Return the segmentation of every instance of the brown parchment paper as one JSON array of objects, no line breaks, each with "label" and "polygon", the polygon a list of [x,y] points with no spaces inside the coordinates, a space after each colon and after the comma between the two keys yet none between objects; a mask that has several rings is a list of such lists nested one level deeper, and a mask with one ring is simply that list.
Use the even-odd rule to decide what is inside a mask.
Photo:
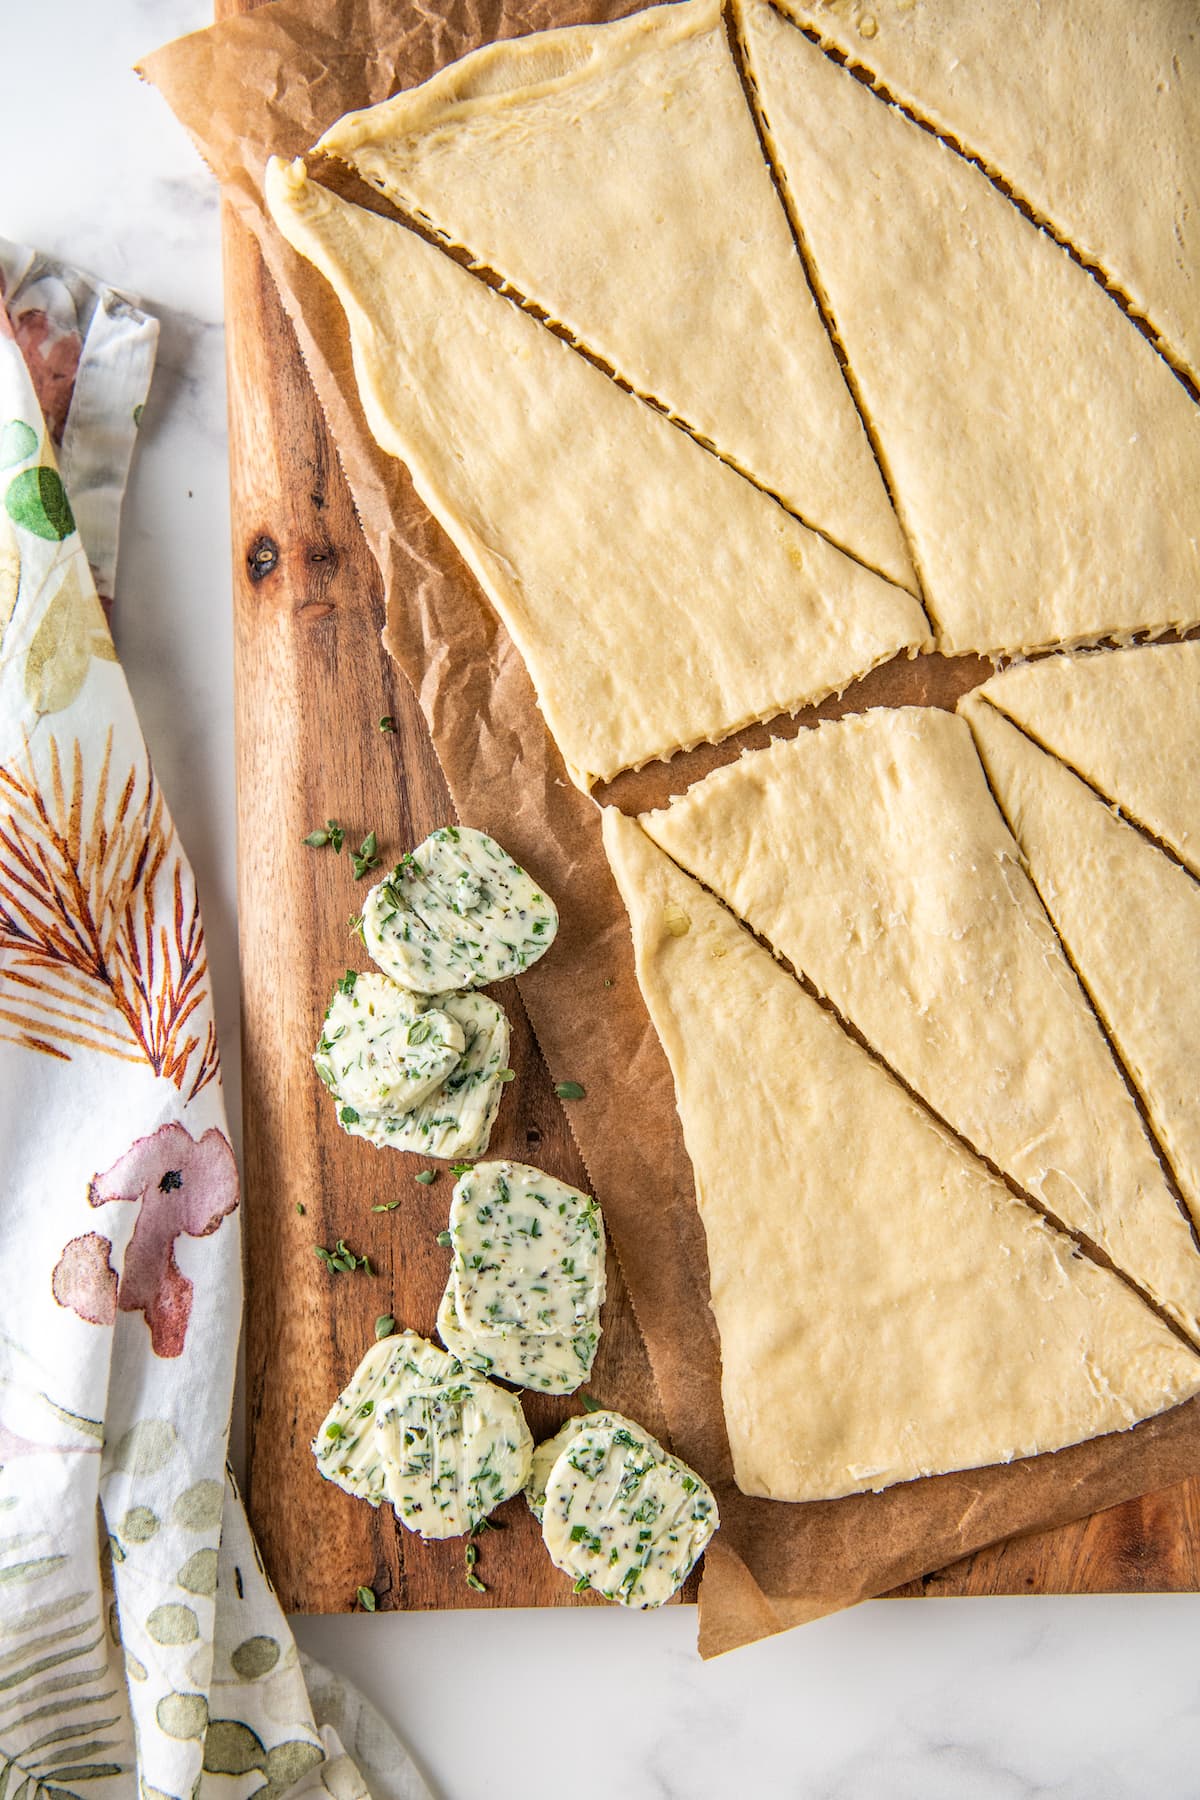
[{"label": "brown parchment paper", "polygon": [[[638,993],[625,915],[602,852],[596,804],[571,786],[543,723],[522,661],[449,540],[414,495],[405,469],[378,451],[359,407],[342,312],[323,280],[284,243],[264,213],[260,177],[269,154],[302,154],[340,113],[385,99],[483,42],[553,25],[613,18],[636,9],[624,0],[450,0],[442,12],[417,0],[279,0],[165,47],[141,65],[188,129],[259,245],[276,281],[328,420],[388,596],[387,646],[414,686],[462,819],[494,829],[518,858],[536,868],[559,904],[562,926],[553,954],[522,977],[522,996],[550,1067],[583,1081],[588,1094],[569,1114],[624,1271],[676,1450],[705,1474],[718,1493],[723,1527],[707,1553],[700,1598],[700,1652],[708,1656],[806,1621],[940,1568],[998,1539],[1077,1518],[1200,1472],[1200,1402],[1192,1402],[1136,1430],[1008,1466],[950,1475],[828,1503],[793,1505],[747,1499],[733,1485],[719,1393],[720,1353],[709,1305],[706,1254],[668,1068]],[[925,658],[888,665],[815,715],[913,701],[949,706],[989,670],[972,659]],[[721,746],[617,779],[602,797],[632,810],[656,803],[770,733],[758,727]]]}]

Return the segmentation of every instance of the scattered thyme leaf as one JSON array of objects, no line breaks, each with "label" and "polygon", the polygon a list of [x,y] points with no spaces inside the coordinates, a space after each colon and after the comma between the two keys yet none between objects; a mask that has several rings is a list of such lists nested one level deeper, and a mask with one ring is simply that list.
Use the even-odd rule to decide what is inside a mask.
[{"label": "scattered thyme leaf", "polygon": [[585,1393],[580,1396],[584,1409],[586,1413],[592,1413],[603,1410],[602,1404],[589,1394]]},{"label": "scattered thyme leaf", "polygon": [[473,1590],[484,1594],[488,1591],[485,1585],[480,1579],[473,1569],[468,1569],[466,1575],[466,1584]]},{"label": "scattered thyme leaf", "polygon": [[358,851],[352,853],[353,861],[353,874],[356,881],[362,879],[373,868],[378,866],[380,859],[378,855],[377,836],[373,829],[364,839]]},{"label": "scattered thyme leaf", "polygon": [[386,714],[381,716],[378,722],[378,728],[381,733],[394,733],[396,730],[396,725],[394,717],[390,714]]},{"label": "scattered thyme leaf", "polygon": [[400,1204],[399,1200],[394,1200],[384,1203],[374,1203],[370,1209],[376,1213],[387,1213],[396,1209]]},{"label": "scattered thyme leaf", "polygon": [[478,1546],[473,1542],[469,1540],[465,1546],[465,1561],[468,1569],[474,1567],[478,1559]]},{"label": "scattered thyme leaf", "polygon": [[506,1068],[498,1071],[495,1079],[502,1084],[506,1084],[516,1079],[516,1072],[510,1068]]},{"label": "scattered thyme leaf", "polygon": [[585,1098],[586,1094],[585,1086],[577,1081],[568,1080],[556,1083],[554,1091],[559,1098],[566,1100],[577,1100]]},{"label": "scattered thyme leaf", "polygon": [[302,843],[308,847],[319,848],[324,847],[330,843],[330,837],[328,831],[321,829],[317,829],[302,838]]},{"label": "scattered thyme leaf", "polygon": [[415,1179],[419,1184],[427,1186],[431,1185],[436,1181],[437,1177],[438,1171],[434,1169],[424,1169],[417,1173]]},{"label": "scattered thyme leaf", "polygon": [[374,1330],[376,1340],[379,1341],[394,1333],[396,1321],[393,1315],[380,1315],[375,1322]]},{"label": "scattered thyme leaf", "polygon": [[295,1210],[298,1215],[303,1216],[306,1214],[306,1206],[301,1202],[297,1202],[295,1206]]},{"label": "scattered thyme leaf", "polygon": [[357,1600],[364,1611],[374,1613],[377,1609],[377,1600],[374,1591],[369,1587],[361,1585],[357,1588]]},{"label": "scattered thyme leaf", "polygon": [[449,1230],[444,1230],[438,1233],[437,1238],[438,1244],[443,1247],[450,1247],[452,1243],[452,1238]]}]

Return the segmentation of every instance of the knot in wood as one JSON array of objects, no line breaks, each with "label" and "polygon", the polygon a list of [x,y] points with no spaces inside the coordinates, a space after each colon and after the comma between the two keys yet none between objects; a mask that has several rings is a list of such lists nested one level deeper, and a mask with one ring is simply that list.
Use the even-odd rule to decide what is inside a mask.
[{"label": "knot in wood", "polygon": [[257,583],[263,580],[275,570],[279,561],[279,546],[269,535],[261,534],[251,545],[247,555],[247,566],[251,581]]}]

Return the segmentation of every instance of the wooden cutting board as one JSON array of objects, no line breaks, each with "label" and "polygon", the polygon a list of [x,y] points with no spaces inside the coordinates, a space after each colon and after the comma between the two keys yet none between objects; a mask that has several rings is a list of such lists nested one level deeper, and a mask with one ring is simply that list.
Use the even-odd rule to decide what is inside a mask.
[{"label": "wooden cutting board", "polygon": [[[385,1314],[430,1335],[449,1260],[435,1238],[446,1222],[452,1178],[444,1169],[429,1188],[415,1183],[418,1159],[385,1156],[341,1132],[308,1060],[335,978],[365,957],[347,928],[368,884],[353,882],[349,850],[374,829],[385,866],[454,812],[416,699],[382,648],[383,591],[290,327],[253,240],[227,211],[224,236],[233,533],[246,1270],[247,1504],[267,1568],[286,1610],[317,1613],[351,1610],[366,1586],[381,1609],[596,1604],[551,1566],[523,1501],[509,1502],[481,1542],[478,1570],[487,1592],[468,1589],[462,1540],[428,1545],[319,1478],[308,1444],[332,1399],[374,1337],[375,1319]],[[1009,1541],[897,1591],[905,1595],[1171,1591],[1200,1589],[1200,1482],[1192,1481],[1051,1532]],[[537,1163],[584,1187],[587,1180],[513,983],[495,992],[513,1023],[512,1082],[502,1105],[491,1152]],[[661,1430],[655,1387],[618,1268],[611,1262],[604,1337],[589,1392]],[[332,1274],[313,1253],[342,1237],[378,1271]],[[526,1408],[535,1437],[546,1436],[577,1403],[529,1395]],[[332,816],[346,828],[345,852],[303,847],[301,837]],[[247,0],[218,0],[218,17],[252,9]]]}]

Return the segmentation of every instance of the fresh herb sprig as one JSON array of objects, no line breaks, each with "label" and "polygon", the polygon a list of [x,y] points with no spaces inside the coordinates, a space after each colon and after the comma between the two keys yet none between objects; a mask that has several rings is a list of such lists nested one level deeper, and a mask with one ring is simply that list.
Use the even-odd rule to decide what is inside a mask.
[{"label": "fresh herb sprig", "polygon": [[336,819],[328,819],[324,827],[315,829],[301,840],[308,847],[319,848],[331,846],[337,854],[341,853],[345,839],[345,830]]},{"label": "fresh herb sprig", "polygon": [[359,1255],[348,1248],[344,1238],[339,1238],[333,1251],[321,1245],[313,1245],[314,1253],[330,1272],[352,1272],[360,1270],[371,1276],[376,1273],[367,1254]]},{"label": "fresh herb sprig", "polygon": [[357,852],[352,852],[353,874],[355,881],[362,879],[370,870],[378,866],[380,862],[376,832],[372,829],[363,840]]}]

